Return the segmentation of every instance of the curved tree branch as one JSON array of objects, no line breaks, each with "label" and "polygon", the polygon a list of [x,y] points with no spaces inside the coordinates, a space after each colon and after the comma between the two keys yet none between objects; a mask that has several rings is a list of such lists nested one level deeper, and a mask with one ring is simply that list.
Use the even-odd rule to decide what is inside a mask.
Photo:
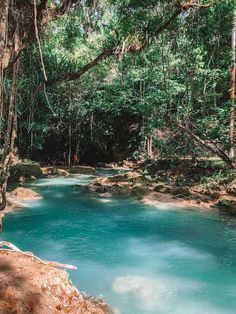
[{"label": "curved tree branch", "polygon": [[165,21],[154,30],[145,40],[142,44],[133,44],[129,46],[124,49],[118,44],[115,46],[110,48],[106,48],[95,58],[75,72],[66,73],[59,77],[59,81],[70,81],[79,79],[81,76],[102,61],[107,58],[113,55],[123,55],[127,53],[132,53],[139,52],[149,47],[159,34],[166,30],[179,15],[185,11],[195,8],[199,9],[202,8],[207,8],[220,2],[221,0],[212,1],[206,4],[202,4],[197,1],[192,0],[185,3],[176,4],[176,8],[173,14],[169,18],[169,19]]}]

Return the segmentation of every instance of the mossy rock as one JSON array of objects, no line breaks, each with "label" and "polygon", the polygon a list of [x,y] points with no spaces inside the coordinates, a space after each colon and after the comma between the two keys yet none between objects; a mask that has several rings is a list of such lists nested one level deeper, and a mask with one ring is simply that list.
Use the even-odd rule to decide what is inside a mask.
[{"label": "mossy rock", "polygon": [[161,182],[157,183],[154,187],[154,191],[156,192],[160,192],[162,188],[163,189],[165,186],[165,184]]},{"label": "mossy rock", "polygon": [[173,187],[171,186],[160,184],[159,184],[154,187],[154,191],[157,192],[165,194],[173,194]]},{"label": "mossy rock", "polygon": [[189,189],[182,187],[174,187],[172,192],[173,194],[173,195],[177,196],[181,196],[186,197],[191,195],[190,191],[189,190]]},{"label": "mossy rock", "polygon": [[129,173],[119,174],[115,175],[108,178],[109,182],[115,183],[124,182],[133,182],[137,183],[143,181],[145,181],[145,178],[143,176],[136,172],[127,172]]},{"label": "mossy rock", "polygon": [[136,196],[140,197],[149,191],[149,188],[146,186],[141,184],[137,184],[133,186],[132,189],[132,194]]},{"label": "mossy rock", "polygon": [[226,200],[220,200],[217,205],[218,205],[219,211],[222,213],[233,216],[236,216],[236,201],[234,200],[230,200],[224,199]]},{"label": "mossy rock", "polygon": [[10,175],[9,180],[13,182],[18,182],[22,177],[26,179],[27,180],[29,180],[34,177],[37,178],[41,177],[42,175],[42,171],[38,163],[22,163],[20,164],[12,165],[10,168]]}]

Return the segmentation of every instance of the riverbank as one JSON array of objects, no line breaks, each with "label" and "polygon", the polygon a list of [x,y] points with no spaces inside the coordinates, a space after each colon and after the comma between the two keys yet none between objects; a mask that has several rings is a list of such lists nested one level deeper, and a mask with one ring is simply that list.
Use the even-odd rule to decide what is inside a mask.
[{"label": "riverbank", "polygon": [[[99,176],[90,182],[87,187],[91,192],[104,193],[112,195],[136,195],[143,203],[155,206],[159,206],[159,204],[163,204],[185,208],[201,208],[207,210],[217,210],[232,215],[236,215],[236,176],[235,172],[227,168],[216,160],[200,160],[195,164],[190,160],[180,160],[176,161],[170,160],[159,160],[155,161],[146,161],[135,163],[130,161],[126,161],[119,163],[103,164],[99,164],[95,166],[74,166],[70,167],[66,166],[55,167],[49,166],[40,167],[41,174],[45,177],[59,176],[64,177],[83,174],[92,175],[96,176],[98,170],[101,166],[109,170],[117,171],[117,174],[110,176]],[[32,163],[28,168],[25,163],[23,166],[15,166],[14,174],[18,173],[18,178],[25,178],[24,173],[32,175]],[[19,198],[17,200],[9,201],[5,213],[20,207],[25,207],[25,203]],[[33,168],[35,172],[36,165],[33,163]],[[25,184],[22,180],[19,184]]]},{"label": "riverbank", "polygon": [[95,179],[88,185],[88,189],[93,192],[102,193],[106,193],[112,195],[136,195],[143,203],[157,207],[164,204],[170,207],[192,208],[217,211],[230,215],[236,215],[236,172],[221,165],[218,161],[200,161],[195,165],[190,161],[179,161],[174,164],[171,161],[161,160],[156,162],[133,164],[129,162],[129,167],[132,171],[108,177],[99,177]]},{"label": "riverbank", "polygon": [[112,312],[109,306],[105,304],[102,300],[95,300],[88,298],[81,294],[68,278],[68,274],[64,271],[58,268],[57,263],[44,261],[40,261],[28,253],[5,250],[1,249],[0,252],[0,313],[5,314],[9,313],[14,313],[18,314],[22,313],[27,314],[33,313],[38,314],[50,313],[57,314],[63,314],[67,313],[74,314],[111,314]]},{"label": "riverbank", "polygon": [[[139,202],[136,197],[108,197],[104,194],[91,193],[81,188],[77,188],[76,184],[87,184],[92,177],[81,175],[68,178],[60,177],[54,177],[40,180],[33,185],[44,198],[32,204],[32,208],[27,209],[15,214],[10,214],[6,218],[2,240],[10,241],[20,248],[33,252],[45,260],[54,260],[64,263],[78,266],[78,271],[70,271],[71,279],[80,291],[86,291],[89,295],[96,296],[102,295],[115,311],[122,313],[153,314],[172,311],[184,313],[202,312],[210,308],[211,313],[226,312],[232,312],[235,301],[231,293],[235,280],[235,228],[235,220],[212,213],[179,209],[172,207],[165,209],[166,203],[157,210],[152,206],[146,206]],[[228,291],[226,295],[227,301],[220,305],[213,300],[220,300],[220,291]],[[219,284],[219,289],[211,289]]]}]

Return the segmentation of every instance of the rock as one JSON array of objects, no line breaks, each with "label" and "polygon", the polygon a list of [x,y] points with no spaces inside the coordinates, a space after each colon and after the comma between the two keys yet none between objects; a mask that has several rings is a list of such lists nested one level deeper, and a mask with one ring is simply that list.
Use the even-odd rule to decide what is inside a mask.
[{"label": "rock", "polygon": [[1,293],[0,300],[0,313],[21,313],[28,314],[32,313],[39,314],[109,314],[113,313],[110,307],[102,300],[97,300],[84,296],[72,283],[69,279],[68,273],[55,267],[51,266],[49,262],[42,263],[29,255],[24,255],[19,252],[1,250],[0,255],[0,289]]},{"label": "rock", "polygon": [[0,234],[2,232],[3,228],[3,223],[4,213],[0,213]]},{"label": "rock", "polygon": [[220,212],[226,214],[233,216],[236,216],[236,200],[228,199],[222,199],[224,200],[220,200],[217,205],[218,207]]},{"label": "rock", "polygon": [[157,192],[165,194],[173,194],[173,189],[175,189],[171,186],[170,186],[163,184],[159,184],[154,187],[154,191]]},{"label": "rock", "polygon": [[212,198],[212,199],[216,200],[220,198],[221,197],[221,193],[217,191],[213,192],[211,196]]},{"label": "rock", "polygon": [[51,175],[53,170],[53,167],[41,167],[42,174],[45,175]]},{"label": "rock", "polygon": [[165,184],[161,182],[160,182],[155,185],[153,190],[156,192],[160,192],[164,187],[165,189]]},{"label": "rock", "polygon": [[124,160],[123,162],[124,166],[128,167],[128,168],[132,169],[136,166],[135,165],[132,161]]},{"label": "rock", "polygon": [[141,180],[143,179],[145,180],[142,175],[141,175],[137,172],[128,172],[123,174],[119,174],[109,177],[108,181],[109,180],[111,182],[121,182],[125,181],[125,182]]},{"label": "rock", "polygon": [[187,196],[186,197],[191,195],[190,191],[188,191],[190,190],[184,187],[174,187],[172,193],[173,195],[178,196],[185,196],[183,197]]},{"label": "rock", "polygon": [[9,180],[13,182],[19,182],[21,178],[21,180],[26,180],[31,178],[31,176],[35,176],[33,177],[37,178],[41,177],[42,173],[42,171],[38,163],[20,163],[18,164],[12,165],[10,168],[10,175]]},{"label": "rock", "polygon": [[36,192],[28,188],[18,187],[16,189],[9,193],[10,198],[13,198],[19,200],[31,200],[35,199],[40,198],[40,195]]},{"label": "rock", "polygon": [[93,192],[102,193],[110,193],[114,195],[119,195],[126,194],[124,195],[131,193],[131,184],[128,182],[111,182],[109,177],[99,177],[94,180],[88,185],[88,189]]},{"label": "rock", "polygon": [[109,190],[110,188],[105,186],[99,185],[89,185],[88,187],[89,191],[94,192],[101,193],[105,193],[109,192]]},{"label": "rock", "polygon": [[66,170],[55,168],[54,167],[51,173],[52,175],[61,176],[69,176],[69,174]]},{"label": "rock", "polygon": [[24,183],[25,181],[25,177],[21,176],[20,175],[19,182]]},{"label": "rock", "polygon": [[133,185],[132,190],[132,194],[137,195],[135,196],[140,196],[148,192],[149,190],[150,189],[146,186],[142,184],[138,183],[138,184]]},{"label": "rock", "polygon": [[76,174],[94,174],[96,171],[96,169],[90,166],[74,166],[70,168],[69,172]]},{"label": "rock", "polygon": [[129,173],[120,174],[109,177],[99,177],[94,180],[88,185],[88,189],[91,191],[101,193],[109,193],[113,195],[120,195],[139,194],[144,193],[144,190],[148,190],[149,187],[146,183],[144,178],[137,172],[127,172]]},{"label": "rock", "polygon": [[227,193],[231,194],[232,195],[236,196],[236,180],[233,180],[227,187],[226,189]]}]

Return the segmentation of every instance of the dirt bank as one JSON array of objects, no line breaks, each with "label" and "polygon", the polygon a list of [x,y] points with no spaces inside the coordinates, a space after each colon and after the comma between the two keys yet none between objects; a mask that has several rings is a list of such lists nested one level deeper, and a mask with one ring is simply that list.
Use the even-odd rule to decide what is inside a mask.
[{"label": "dirt bank", "polygon": [[26,256],[21,253],[17,252],[0,250],[0,314],[48,314],[63,314],[67,313],[72,314],[105,314],[112,313],[111,309],[101,300],[93,300],[82,295],[72,283],[68,280],[68,274],[64,271],[41,262],[30,256]]}]

